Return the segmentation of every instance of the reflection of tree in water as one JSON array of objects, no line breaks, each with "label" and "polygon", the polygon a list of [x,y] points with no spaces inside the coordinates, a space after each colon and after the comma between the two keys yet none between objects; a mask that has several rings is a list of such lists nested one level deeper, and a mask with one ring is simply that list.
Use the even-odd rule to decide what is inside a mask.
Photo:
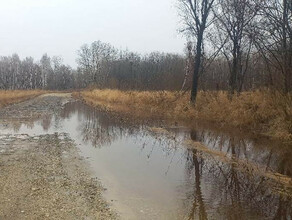
[{"label": "reflection of tree in water", "polygon": [[245,170],[245,167],[238,167],[238,159],[244,157],[253,161],[261,161],[262,164],[266,162],[266,167],[269,167],[272,159],[278,162],[278,166],[283,168],[282,172],[280,169],[276,171],[286,174],[287,174],[287,158],[282,156],[281,153],[271,150],[263,157],[257,150],[252,154],[249,141],[237,139],[233,137],[228,139],[221,136],[212,136],[203,132],[191,131],[191,139],[195,141],[199,141],[207,145],[208,147],[222,151],[228,156],[230,155],[230,162],[227,163],[209,154],[199,152],[195,149],[188,149],[187,154],[186,173],[187,195],[184,204],[188,213],[188,219],[207,219],[207,213],[209,218],[232,219],[268,218],[269,219],[291,219],[292,215],[292,206],[291,197],[281,195],[271,192],[269,182],[265,177],[253,173],[249,170]]},{"label": "reflection of tree in water", "polygon": [[8,128],[11,127],[12,127],[14,132],[18,132],[20,129],[22,125],[22,123],[14,122],[10,123],[9,122]]},{"label": "reflection of tree in water", "polygon": [[50,115],[47,115],[43,116],[43,117],[41,121],[41,124],[44,130],[45,131],[47,132],[51,126],[52,118],[54,116]]},{"label": "reflection of tree in water", "polygon": [[71,102],[66,105],[62,114],[62,118],[71,118],[72,114],[77,112],[78,118],[79,123],[78,128],[82,137],[84,142],[90,142],[90,144],[96,147],[107,146],[111,144],[118,139],[139,132],[140,127],[136,125],[130,124],[120,118],[116,117],[105,112],[96,110],[79,102]]},{"label": "reflection of tree in water", "polygon": [[[145,129],[140,131],[139,138],[137,139],[137,143],[143,143],[142,146],[141,151],[143,151],[144,150],[146,145],[151,146],[150,150],[147,154],[148,159],[149,158],[151,157],[153,153],[155,148],[160,148],[164,153],[165,158],[171,158],[170,160],[169,169],[173,160],[171,160],[175,157],[178,147],[180,147],[182,141],[184,137],[179,133],[172,132],[167,135],[162,135],[158,133],[156,133],[148,129]],[[167,174],[169,170],[168,168],[165,173]],[[150,148],[145,148],[148,149]]]},{"label": "reflection of tree in water", "polygon": [[[186,177],[187,179],[193,181],[192,185],[191,183],[192,188],[193,188],[187,196],[187,201],[191,203],[190,206],[190,210],[188,216],[187,214],[187,219],[196,219],[203,220],[208,219],[201,188],[201,183],[202,169],[204,165],[204,160],[199,154],[201,153],[194,149],[189,149],[187,150]],[[191,130],[191,139],[195,141],[199,141],[198,138],[197,132],[195,130]]]},{"label": "reflection of tree in water", "polygon": [[212,132],[213,131],[203,131],[200,135],[201,141],[204,145],[211,149],[224,153],[228,158],[235,158],[254,163],[258,164],[264,167],[268,170],[272,170],[291,177],[292,175],[292,160],[290,159],[292,156],[292,150],[291,146],[284,145],[281,143],[276,142],[265,139],[249,139],[243,138],[239,136],[229,136],[225,134]]},{"label": "reflection of tree in water", "polygon": [[120,139],[125,138],[130,136],[135,139],[134,142],[141,146],[141,151],[144,150],[146,145],[151,145],[151,150],[147,154],[149,159],[155,147],[161,147],[165,149],[165,152],[170,151],[165,155],[170,155],[172,150],[177,147],[177,142],[178,136],[175,132],[171,138],[163,135],[156,135],[146,128],[146,126],[133,120],[128,120],[114,114],[110,114],[106,112],[97,110],[93,108],[83,104],[79,102],[71,102],[66,104],[64,109],[61,115],[62,118],[71,118],[73,114],[77,114],[78,119],[79,123],[78,128],[82,137],[83,141],[88,142],[96,147],[107,146]]},{"label": "reflection of tree in water", "polygon": [[[291,149],[283,147],[276,149],[274,143],[266,145],[266,142],[249,140],[234,136],[230,136],[210,131],[199,131],[191,130],[191,139],[195,141],[200,142],[211,149],[222,153],[228,158],[228,163],[221,160],[210,154],[208,155],[195,149],[188,149],[182,157],[181,161],[186,161],[186,185],[182,187],[186,192],[184,203],[184,210],[187,210],[187,219],[235,219],[264,218],[287,219],[291,218],[291,200],[286,197],[275,194],[271,192],[269,183],[265,177],[255,174],[247,167],[239,167],[237,162],[239,159],[255,164],[259,164],[268,170],[272,169],[282,174],[291,175]],[[173,159],[177,153],[177,148],[183,140],[188,138],[181,134],[174,132],[171,137],[163,134],[156,135],[141,126],[106,113],[94,110],[77,102],[67,104],[62,114],[62,118],[71,118],[73,113],[77,113],[78,117],[80,134],[85,142],[89,142],[95,147],[107,146],[120,139],[128,136],[135,137],[138,145],[141,145],[141,151],[146,151],[147,158],[150,158],[156,147],[162,148],[165,153],[165,157],[169,157],[169,165],[166,171],[166,175],[173,162]]]},{"label": "reflection of tree in water", "polygon": [[[187,219],[240,219],[259,218],[263,217],[267,218],[286,219],[282,216],[291,216],[291,200],[283,196],[278,195],[271,192],[269,183],[265,177],[252,173],[248,166],[239,167],[237,162],[239,159],[255,164],[259,164],[268,170],[272,169],[276,171],[287,175],[291,174],[289,158],[291,155],[291,150],[284,148],[275,149],[275,145],[271,144],[267,145],[266,142],[256,142],[238,137],[231,137],[227,135],[215,133],[211,131],[199,131],[191,130],[191,139],[202,143],[211,149],[223,153],[228,159],[228,163],[218,159],[213,155],[208,155],[195,149],[188,149],[181,160],[186,162],[186,184],[182,189],[187,190],[184,203],[184,210],[188,210]],[[170,137],[163,134],[157,135],[153,134],[143,127],[102,112],[96,111],[89,107],[76,103],[72,103],[65,108],[63,117],[70,117],[73,112],[77,111],[81,134],[84,140],[89,142],[94,146],[102,146],[109,145],[121,138],[129,136],[135,137],[137,143],[141,145],[141,151],[146,151],[147,158],[150,158],[156,147],[162,148],[165,153],[165,157],[170,157],[170,163],[165,174],[171,168],[172,160],[177,153],[177,148],[183,140],[188,138],[173,131],[173,136]]]},{"label": "reflection of tree in water", "polygon": [[[271,185],[267,178],[251,171],[249,166],[245,166],[236,162],[240,159],[249,163],[258,164],[268,171],[272,170],[291,177],[292,173],[292,146],[284,146],[275,142],[260,140],[251,140],[219,133],[208,130],[194,130],[190,132],[171,132],[170,136],[152,133],[142,125],[103,112],[97,111],[92,108],[77,102],[67,103],[61,114],[46,115],[39,119],[32,119],[26,122],[8,123],[16,131],[24,124],[32,129],[38,121],[46,132],[51,126],[58,127],[62,125],[62,120],[72,118],[76,113],[78,120],[78,129],[83,140],[97,147],[109,145],[118,140],[128,136],[134,137],[136,142],[150,159],[156,148],[162,149],[169,164],[165,174],[172,168],[172,163],[177,162],[177,158],[181,157],[180,162],[185,162],[185,183],[182,187],[184,193],[184,208],[187,219],[248,219],[252,218],[283,219],[291,219],[292,213],[291,207],[292,203],[290,198],[284,195],[271,192]],[[223,154],[228,158],[228,162],[220,160],[214,155],[205,153],[195,149],[187,149],[183,155],[176,155],[182,151],[177,150],[182,141],[191,137],[192,141],[201,142],[210,149]]]},{"label": "reflection of tree in water", "polygon": [[21,120],[7,120],[6,124],[5,129],[11,129],[16,133],[18,133],[20,130],[22,126],[23,126],[32,130],[38,122],[39,122],[42,127],[45,130],[43,131],[48,131],[49,127],[50,128],[52,120],[52,115],[43,115],[41,119],[37,117],[24,120],[20,119]]},{"label": "reflection of tree in water", "polygon": [[114,141],[120,137],[121,137],[127,132],[126,129],[120,126],[112,126],[109,120],[106,119],[106,115],[101,114],[94,111],[92,112],[90,111],[84,114],[85,119],[83,123],[81,124],[81,128],[83,139],[86,142],[90,141],[93,146],[100,146],[109,145]]}]

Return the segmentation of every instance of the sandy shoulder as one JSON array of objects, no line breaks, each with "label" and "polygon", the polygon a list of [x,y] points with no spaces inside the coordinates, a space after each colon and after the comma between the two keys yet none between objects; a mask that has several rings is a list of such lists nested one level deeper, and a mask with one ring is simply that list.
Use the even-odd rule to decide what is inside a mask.
[{"label": "sandy shoulder", "polygon": [[103,187],[94,179],[93,179],[88,171],[86,162],[79,155],[77,149],[68,137],[64,134],[48,135],[31,137],[26,135],[4,135],[0,136],[0,164],[1,168],[0,177],[0,219],[114,219],[115,215],[106,203],[102,198]]},{"label": "sandy shoulder", "polygon": [[[116,219],[116,215],[103,198],[102,194],[104,190],[100,183],[92,177],[89,166],[84,159],[80,157],[77,147],[66,134],[60,133],[38,136],[30,136],[26,134],[0,134],[0,219],[79,219]],[[39,118],[46,117],[62,110],[62,105],[70,100],[71,94],[48,94],[17,104],[0,109],[0,117],[2,126],[14,126],[18,123],[23,123],[28,124]]]}]

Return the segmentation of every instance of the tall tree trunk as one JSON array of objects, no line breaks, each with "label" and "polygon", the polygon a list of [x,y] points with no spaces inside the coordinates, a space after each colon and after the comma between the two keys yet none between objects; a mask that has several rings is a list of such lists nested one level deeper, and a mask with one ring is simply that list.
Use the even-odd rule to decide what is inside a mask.
[{"label": "tall tree trunk", "polygon": [[231,97],[234,93],[236,89],[237,80],[238,74],[238,57],[237,48],[237,44],[235,41],[233,47],[232,60],[232,67],[229,80],[229,94]]},{"label": "tall tree trunk", "polygon": [[194,67],[193,80],[191,94],[191,102],[194,106],[195,105],[197,96],[198,86],[199,75],[201,66],[202,49],[203,37],[203,33],[200,33],[198,38],[197,41],[196,49],[195,62]]},{"label": "tall tree trunk", "polygon": [[284,63],[283,65],[284,75],[284,89],[285,93],[289,93],[291,90],[291,79],[292,75],[291,61],[291,48],[291,33],[288,32],[289,20],[289,5],[290,7],[288,0],[283,0],[283,11],[282,32],[283,36],[282,45],[282,51]]},{"label": "tall tree trunk", "polygon": [[286,29],[288,24],[287,17],[287,0],[283,0],[283,9],[282,26],[282,33],[283,37],[282,42],[282,51],[283,61],[283,66],[284,84],[284,92],[287,93],[289,92],[288,86],[289,88],[288,81],[289,81],[288,79],[287,56],[287,38]]}]

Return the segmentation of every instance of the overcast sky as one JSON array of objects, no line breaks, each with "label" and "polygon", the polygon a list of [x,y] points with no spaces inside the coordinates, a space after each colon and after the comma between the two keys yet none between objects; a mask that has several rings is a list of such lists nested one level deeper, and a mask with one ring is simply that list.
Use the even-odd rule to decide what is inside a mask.
[{"label": "overcast sky", "polygon": [[51,56],[55,55],[62,56],[64,63],[76,67],[76,61],[77,51],[81,45],[98,40],[109,43],[118,48],[125,49],[141,53],[145,53],[153,51],[173,52],[182,53],[184,45],[184,39],[177,32],[179,20],[175,6],[175,0],[0,0],[0,55],[3,56],[18,53],[20,57],[31,56],[39,60],[42,54],[47,53]]}]

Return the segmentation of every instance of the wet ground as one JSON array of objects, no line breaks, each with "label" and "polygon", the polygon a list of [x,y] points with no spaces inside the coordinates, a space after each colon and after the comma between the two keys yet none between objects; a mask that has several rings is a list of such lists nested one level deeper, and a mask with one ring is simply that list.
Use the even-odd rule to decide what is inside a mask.
[{"label": "wet ground", "polygon": [[[158,122],[138,123],[134,121],[94,109],[70,98],[69,94],[60,96],[49,95],[0,110],[0,166],[7,169],[18,160],[22,167],[20,173],[28,169],[33,170],[41,165],[46,157],[53,158],[43,163],[50,164],[56,159],[56,165],[45,166],[45,172],[32,171],[35,178],[45,181],[51,176],[55,176],[51,182],[60,186],[48,188],[59,194],[64,191],[70,197],[76,189],[76,181],[70,173],[78,172],[79,168],[90,183],[90,192],[98,192],[92,196],[86,192],[87,183],[78,189],[81,194],[81,202],[73,200],[65,201],[66,195],[61,202],[71,216],[81,216],[85,213],[80,211],[70,212],[72,202],[76,209],[91,213],[89,220],[97,213],[104,213],[103,218],[112,218],[113,214],[108,209],[101,197],[102,190],[99,183],[108,189],[102,194],[106,200],[122,219],[291,219],[292,215],[292,146],[260,138],[250,138],[218,132],[218,129],[188,128],[168,125]],[[0,216],[7,216],[12,205],[17,203],[17,219],[32,211],[39,213],[31,206],[24,210],[26,198],[24,194],[15,192],[18,201],[0,201]],[[40,202],[39,208],[43,216],[61,213],[53,206],[43,207]],[[38,192],[40,187],[33,182],[27,189],[33,195]],[[12,188],[23,188],[23,182],[19,181],[4,191],[9,194]],[[46,191],[41,190],[37,198],[42,199]],[[0,181],[9,179],[1,173]],[[100,201],[90,206],[87,200],[92,201]],[[30,165],[26,165],[27,160],[36,162]],[[50,196],[44,204],[50,204]],[[0,182],[0,189],[6,189],[5,188]],[[64,178],[70,182],[64,184]],[[49,183],[42,188],[47,189]],[[90,175],[99,179],[92,179]],[[54,208],[54,212],[47,212]],[[57,164],[62,164],[59,169]],[[57,174],[52,173],[56,169]]]},{"label": "wet ground", "polygon": [[14,220],[19,219],[97,219],[115,219],[115,213],[111,211],[108,205],[104,200],[102,196],[104,189],[96,179],[89,172],[88,165],[80,155],[75,144],[66,133],[58,132],[38,132],[38,134],[33,134],[29,132],[24,132],[18,129],[24,125],[29,129],[33,129],[35,121],[40,120],[45,121],[54,115],[60,114],[63,105],[70,100],[70,96],[66,95],[57,95],[52,94],[51,96],[42,96],[38,98],[12,106],[0,110],[0,215],[0,219],[10,219]]}]

